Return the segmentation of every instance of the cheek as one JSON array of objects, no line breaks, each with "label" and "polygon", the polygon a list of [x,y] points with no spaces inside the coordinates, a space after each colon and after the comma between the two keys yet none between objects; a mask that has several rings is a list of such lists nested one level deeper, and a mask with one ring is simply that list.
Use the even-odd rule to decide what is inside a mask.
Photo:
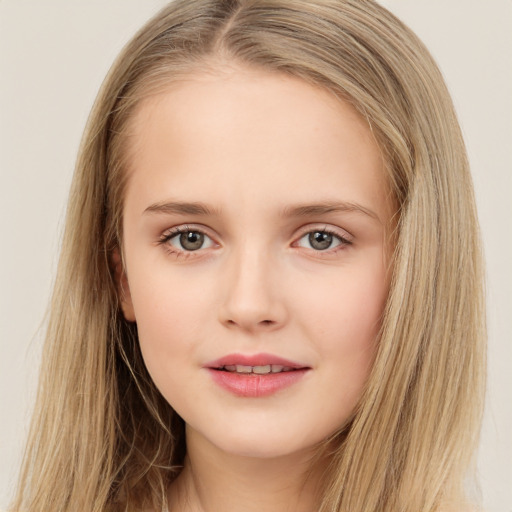
[{"label": "cheek", "polygon": [[373,342],[380,328],[381,318],[389,289],[384,269],[379,267],[361,266],[360,268],[352,267],[345,272],[333,273],[331,278],[315,283],[310,294],[303,294],[304,299],[302,303],[303,315],[309,318],[311,327],[315,329],[318,337],[324,339],[326,349],[334,351],[338,350],[346,344],[348,349],[367,346]]},{"label": "cheek", "polygon": [[[381,324],[382,315],[388,292],[388,288],[384,273],[379,272],[371,273],[367,269],[361,272],[352,271],[350,275],[323,290],[329,299],[314,306],[314,300],[310,305],[311,319],[315,318],[315,324],[319,327],[316,338],[318,350],[321,354],[323,387],[329,390],[329,401],[325,410],[325,430],[335,430],[344,424],[351,417],[364,389],[375,359],[377,338]],[[326,413],[329,406],[330,414]]]},{"label": "cheek", "polygon": [[331,390],[334,406],[335,422],[342,423],[348,418],[359,399],[372,367],[376,352],[376,342],[388,293],[388,284],[384,267],[379,265],[354,265],[342,272],[337,268],[329,280],[316,281],[311,294],[303,296],[302,311],[299,317],[303,319],[302,328],[315,343],[323,369],[322,375],[325,387]]},{"label": "cheek", "polygon": [[[151,275],[136,277],[129,283],[135,312],[140,345],[146,366],[156,383],[172,380],[174,375],[179,376],[182,366],[181,362],[194,360],[193,350],[201,336],[201,326],[204,325],[206,308],[204,302],[204,297],[191,282],[185,279],[165,277],[165,272],[154,272],[161,277],[155,280]],[[173,366],[173,373],[169,372],[169,365]]]},{"label": "cheek", "polygon": [[188,330],[196,328],[203,314],[207,309],[205,290],[209,287],[206,281],[207,276],[203,274],[200,280],[193,273],[185,271],[170,271],[169,264],[158,264],[148,265],[152,268],[131,275],[129,280],[131,294],[137,322],[139,329],[155,331],[153,334],[165,336],[174,331],[179,331],[186,327]]}]

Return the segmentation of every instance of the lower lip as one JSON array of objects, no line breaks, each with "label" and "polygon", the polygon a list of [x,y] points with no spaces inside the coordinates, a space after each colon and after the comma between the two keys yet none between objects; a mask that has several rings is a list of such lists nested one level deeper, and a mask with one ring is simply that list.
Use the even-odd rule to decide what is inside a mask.
[{"label": "lower lip", "polygon": [[292,371],[266,374],[243,374],[232,372],[217,370],[209,368],[209,371],[214,381],[220,386],[233,394],[243,397],[262,397],[269,396],[279,391],[291,386],[301,380],[309,369],[305,368]]}]

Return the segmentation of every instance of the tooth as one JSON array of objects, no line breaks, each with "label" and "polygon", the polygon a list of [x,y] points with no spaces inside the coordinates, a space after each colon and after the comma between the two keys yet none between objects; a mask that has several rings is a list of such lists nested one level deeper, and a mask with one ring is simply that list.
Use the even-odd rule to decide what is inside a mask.
[{"label": "tooth", "polygon": [[284,366],[286,367],[283,367],[282,371],[286,372],[291,371],[292,371],[293,368],[291,367]]},{"label": "tooth", "polygon": [[281,365],[272,365],[271,368],[272,373],[277,373],[283,371],[283,368],[285,368]]},{"label": "tooth", "polygon": [[226,365],[225,367],[224,365],[224,369],[229,372],[235,372],[236,370],[236,365]]},{"label": "tooth", "polygon": [[252,366],[236,365],[236,372],[239,373],[252,373]]},{"label": "tooth", "polygon": [[266,365],[264,366],[254,366],[252,371],[256,374],[267,374],[271,372],[271,365]]}]

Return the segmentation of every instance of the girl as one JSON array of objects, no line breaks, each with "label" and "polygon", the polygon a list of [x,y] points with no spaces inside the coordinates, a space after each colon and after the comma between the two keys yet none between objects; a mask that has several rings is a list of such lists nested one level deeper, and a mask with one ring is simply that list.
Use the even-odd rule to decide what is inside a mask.
[{"label": "girl", "polygon": [[462,485],[476,443],[482,407],[484,348],[481,264],[473,196],[464,147],[451,102],[437,68],[418,39],[392,15],[372,1],[179,0],[170,4],[140,31],[119,57],[101,90],[85,134],[72,189],[60,265],[53,298],[36,413],[19,490],[12,510],[77,511],[129,510],[170,511],[254,510],[335,511],[441,511],[468,507]]}]

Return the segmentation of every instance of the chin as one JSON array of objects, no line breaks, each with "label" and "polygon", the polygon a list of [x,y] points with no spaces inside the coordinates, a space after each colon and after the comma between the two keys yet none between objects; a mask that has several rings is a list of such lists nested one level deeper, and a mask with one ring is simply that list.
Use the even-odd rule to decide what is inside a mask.
[{"label": "chin", "polygon": [[259,428],[254,431],[235,432],[231,431],[229,436],[224,435],[217,438],[208,438],[209,442],[216,446],[221,451],[232,456],[260,459],[267,459],[284,457],[296,455],[302,455],[309,452],[315,452],[317,447],[326,437],[321,435],[316,441],[310,436],[305,437],[303,432],[292,433],[288,431],[271,432],[269,429]]}]

